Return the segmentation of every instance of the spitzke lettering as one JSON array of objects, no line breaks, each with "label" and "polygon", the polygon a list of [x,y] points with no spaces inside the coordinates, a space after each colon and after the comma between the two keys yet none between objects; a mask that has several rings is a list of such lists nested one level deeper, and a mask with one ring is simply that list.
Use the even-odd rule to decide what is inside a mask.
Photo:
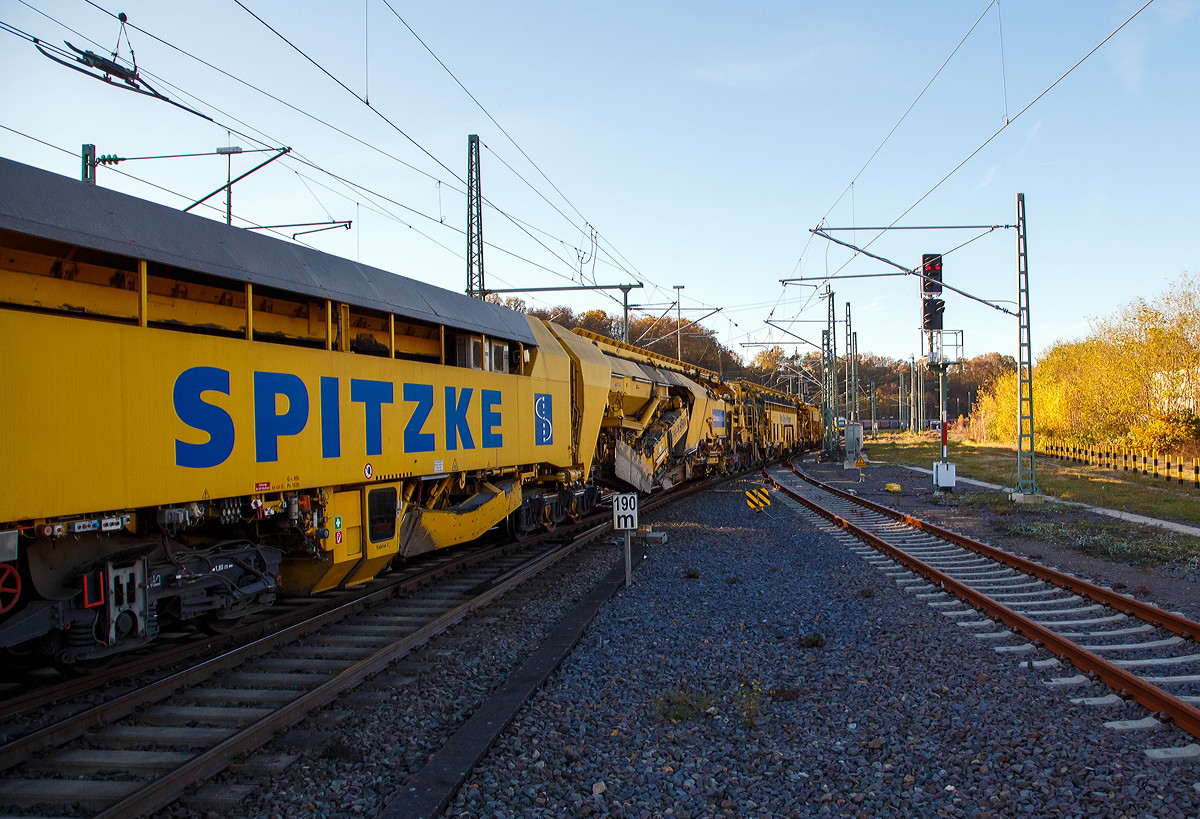
[{"label": "spitzke lettering", "polygon": [[[305,381],[293,373],[256,371],[253,376],[253,425],[255,462],[263,463],[277,462],[279,438],[301,435],[308,428],[314,414],[319,416],[322,458],[341,458],[343,412],[363,412],[366,456],[383,455],[383,405],[396,403],[397,398],[411,410],[402,433],[403,453],[435,452],[440,440],[447,451],[477,449],[503,448],[503,394],[498,390],[445,386],[439,391],[431,384],[405,382],[399,385],[389,381],[321,376],[314,407]],[[205,399],[206,392],[231,396],[229,370],[212,367],[194,367],[183,371],[173,384],[172,399],[177,417],[186,425],[209,436],[202,444],[175,439],[175,460],[177,466],[202,469],[222,465],[232,454],[238,430],[233,417],[222,407]],[[537,394],[535,444],[542,445],[553,442],[552,396]],[[443,401],[444,430],[435,429],[430,419],[438,399]],[[467,418],[473,405],[479,405],[478,436]],[[286,398],[286,409],[280,414],[278,396]]]}]

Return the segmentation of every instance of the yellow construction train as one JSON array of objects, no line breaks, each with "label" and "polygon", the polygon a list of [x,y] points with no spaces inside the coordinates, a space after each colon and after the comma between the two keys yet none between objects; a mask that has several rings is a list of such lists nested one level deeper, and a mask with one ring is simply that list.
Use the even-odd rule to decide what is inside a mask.
[{"label": "yellow construction train", "polygon": [[518,537],[591,511],[607,487],[652,492],[701,475],[735,469],[813,444],[820,436],[820,412],[776,391],[742,382],[613,340],[560,326],[380,270],[0,158],[0,478],[0,648],[81,668],[155,638],[162,622],[194,620],[211,629],[225,628],[284,594],[306,594],[368,582],[395,561],[479,537],[499,524]]}]

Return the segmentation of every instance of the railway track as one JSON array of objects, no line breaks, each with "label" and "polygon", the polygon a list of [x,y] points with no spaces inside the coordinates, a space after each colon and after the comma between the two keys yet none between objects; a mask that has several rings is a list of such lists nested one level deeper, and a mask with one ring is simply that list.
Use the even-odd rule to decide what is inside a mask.
[{"label": "railway track", "polygon": [[[909,591],[976,636],[995,643],[995,651],[1025,658],[1029,668],[1052,672],[1072,665],[1077,673],[1044,680],[1047,686],[1076,688],[1103,682],[1113,691],[1105,695],[1073,698],[1074,703],[1093,706],[1115,706],[1131,698],[1150,712],[1139,720],[1112,720],[1105,725],[1116,730],[1154,729],[1169,721],[1196,739],[1200,736],[1200,654],[1194,645],[1200,633],[1200,623],[1015,555],[821,483],[788,464],[763,473],[767,481],[806,510],[867,544],[855,550]],[[1200,746],[1193,743],[1183,748],[1149,748],[1145,753],[1154,758],[1200,757]]]},{"label": "railway track", "polygon": [[[334,700],[447,629],[600,536],[610,527],[591,519],[576,525],[574,537],[563,538],[563,529],[522,544],[505,544],[445,559],[412,574],[376,583],[349,598],[318,602],[307,617],[287,611],[283,619],[295,620],[247,643],[167,675],[0,746],[0,806],[35,811],[77,809],[105,819],[146,815],[171,803],[196,782],[214,776],[314,710]],[[718,478],[664,493],[642,505],[649,510],[697,492],[726,478]],[[141,657],[132,666],[142,668]]]},{"label": "railway track", "polygon": [[248,617],[245,622],[224,634],[212,635],[184,626],[178,631],[162,635],[158,641],[118,659],[111,666],[82,675],[64,678],[59,674],[34,669],[13,675],[8,690],[0,693],[0,720],[5,721],[0,731],[0,741],[11,742],[45,721],[37,711],[56,704],[59,710],[78,709],[78,699],[87,696],[104,696],[109,686],[120,696],[130,683],[143,686],[234,646],[244,645],[337,610],[364,599],[376,599],[382,590],[398,594],[417,588],[450,574],[514,551],[561,538],[595,525],[607,516],[599,513],[520,542],[453,548],[432,554],[394,573],[350,589],[325,592],[312,598],[284,598],[266,612]]},{"label": "railway track", "polygon": [[390,585],[257,641],[225,653],[0,747],[0,767],[22,767],[0,783],[0,804],[26,809],[75,804],[99,817],[127,817],[145,814],[170,803],[194,782],[215,775],[237,758],[375,673],[602,533],[604,525],[596,525],[568,542],[535,548],[533,556],[500,555],[400,597]]}]

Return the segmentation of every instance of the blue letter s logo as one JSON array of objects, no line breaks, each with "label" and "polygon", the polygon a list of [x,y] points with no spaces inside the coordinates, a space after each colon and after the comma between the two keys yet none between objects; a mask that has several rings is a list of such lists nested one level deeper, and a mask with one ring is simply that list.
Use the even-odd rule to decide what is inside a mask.
[{"label": "blue letter s logo", "polygon": [[179,419],[189,426],[208,433],[210,440],[203,444],[194,444],[175,439],[176,465],[189,468],[207,468],[216,466],[228,459],[234,447],[235,429],[232,419],[224,409],[203,401],[202,394],[206,391],[219,392],[228,395],[230,391],[229,371],[211,367],[194,367],[184,371],[178,376],[173,389],[173,402],[175,411]]},{"label": "blue letter s logo", "polygon": [[535,418],[535,445],[553,445],[553,400],[551,394],[535,394],[534,408]]}]

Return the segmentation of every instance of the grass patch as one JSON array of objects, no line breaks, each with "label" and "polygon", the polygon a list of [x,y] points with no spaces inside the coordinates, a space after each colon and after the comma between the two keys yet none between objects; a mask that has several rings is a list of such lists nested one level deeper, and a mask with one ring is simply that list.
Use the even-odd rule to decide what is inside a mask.
[{"label": "grass patch", "polygon": [[655,711],[673,722],[681,722],[703,713],[715,704],[716,699],[713,695],[703,692],[698,692],[687,688],[669,689],[664,695],[655,700]]},{"label": "grass patch", "polygon": [[1136,566],[1152,567],[1161,563],[1200,564],[1200,539],[1187,535],[1181,535],[1150,527],[1138,527],[1117,523],[1095,522],[1084,520],[1036,520],[1015,518],[998,522],[995,527],[1006,535],[1027,537],[1066,546],[1087,555],[1111,558]]},{"label": "grass patch", "polygon": [[751,728],[756,725],[761,712],[766,692],[758,680],[750,680],[743,678],[735,696],[735,705],[745,727]]},{"label": "grass patch", "polygon": [[[1043,492],[1055,497],[1162,519],[1181,521],[1200,521],[1200,493],[1188,483],[1170,482],[1121,470],[1108,470],[1039,456],[1036,461],[1036,480]],[[1010,485],[1015,479],[1015,450],[996,444],[950,440],[948,444],[948,457],[955,464],[958,476],[1001,485]],[[929,470],[933,461],[940,457],[940,439],[931,434],[916,435],[907,434],[885,435],[867,442],[866,448],[871,458],[892,465],[918,466]]]}]

